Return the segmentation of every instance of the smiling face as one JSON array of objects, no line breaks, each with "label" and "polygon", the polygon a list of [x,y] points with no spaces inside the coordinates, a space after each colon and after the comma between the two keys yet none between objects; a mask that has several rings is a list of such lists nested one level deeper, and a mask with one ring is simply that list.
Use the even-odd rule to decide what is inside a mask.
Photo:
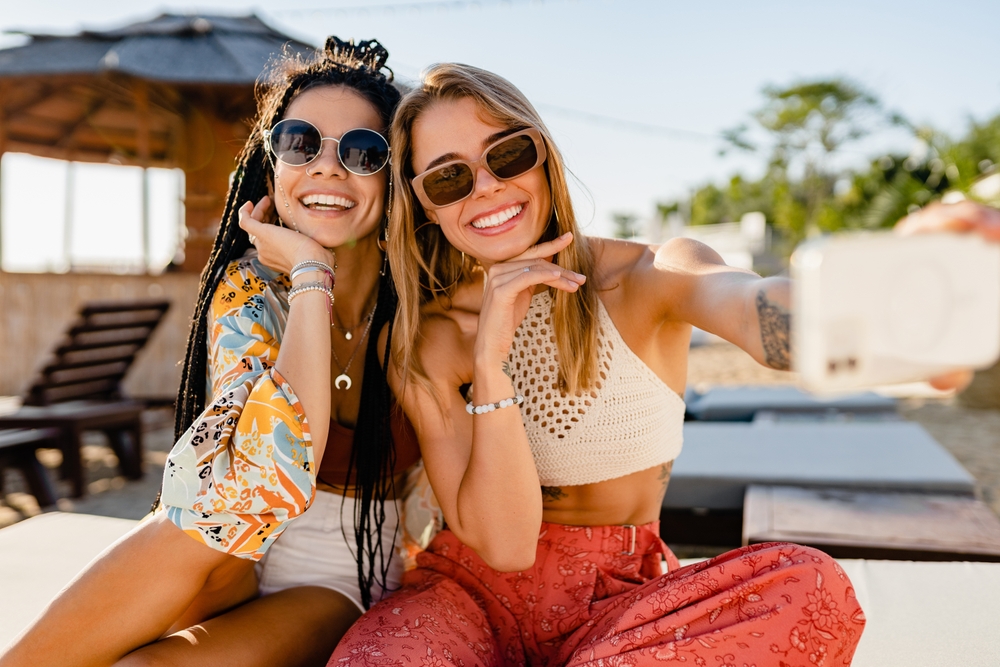
[{"label": "smiling face", "polygon": [[[336,141],[323,141],[322,151],[312,162],[301,166],[290,166],[274,159],[274,188],[275,210],[287,225],[314,239],[325,247],[335,248],[370,237],[374,242],[385,207],[387,168],[372,176],[360,176],[345,169],[338,159]],[[341,138],[346,131],[357,128],[367,128],[385,134],[380,117],[374,106],[359,94],[345,86],[323,86],[300,93],[287,107],[284,118],[295,118],[308,121],[318,128],[323,137]]]},{"label": "smiling face", "polygon": [[[544,167],[540,165],[520,176],[506,181],[499,180],[482,165],[475,171],[475,189],[469,197],[451,206],[426,211],[429,220],[439,225],[449,242],[457,249],[476,258],[486,266],[512,258],[538,242],[549,223],[552,212],[551,194]],[[482,113],[475,101],[469,98],[439,100],[427,108],[412,125],[412,172],[419,174],[433,166],[454,160],[478,161],[486,147],[511,130]]]}]

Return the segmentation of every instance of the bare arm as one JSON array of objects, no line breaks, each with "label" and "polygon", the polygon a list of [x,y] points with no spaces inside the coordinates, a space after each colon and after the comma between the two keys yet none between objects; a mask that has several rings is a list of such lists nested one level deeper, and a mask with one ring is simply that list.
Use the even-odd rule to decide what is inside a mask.
[{"label": "bare arm", "polygon": [[688,239],[675,239],[658,248],[652,262],[637,267],[635,271],[641,293],[659,295],[661,319],[683,321],[720,336],[742,348],[760,363],[779,370],[789,370],[791,366],[790,330],[791,308],[791,282],[785,278],[762,278],[752,272],[727,266],[717,252],[702,243]]}]

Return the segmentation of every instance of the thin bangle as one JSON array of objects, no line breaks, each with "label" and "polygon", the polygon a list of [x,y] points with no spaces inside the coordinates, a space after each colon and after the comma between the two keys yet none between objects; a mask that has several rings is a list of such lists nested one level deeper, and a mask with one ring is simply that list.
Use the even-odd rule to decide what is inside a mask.
[{"label": "thin bangle", "polygon": [[335,269],[331,267],[326,263],[319,260],[304,260],[294,265],[289,274],[289,280],[294,279],[298,274],[306,272],[302,270],[311,267],[316,267],[312,270],[319,269],[326,273],[330,283],[331,289],[335,282]]},{"label": "thin bangle", "polygon": [[518,394],[513,397],[504,399],[495,403],[491,403],[475,406],[471,401],[467,403],[466,410],[468,414],[482,414],[515,405],[520,406],[524,401],[524,397]]},{"label": "thin bangle", "polygon": [[333,281],[327,269],[322,267],[309,265],[310,266],[299,266],[291,271],[289,278],[294,281],[298,277],[310,272],[322,272],[324,280],[327,284]]}]

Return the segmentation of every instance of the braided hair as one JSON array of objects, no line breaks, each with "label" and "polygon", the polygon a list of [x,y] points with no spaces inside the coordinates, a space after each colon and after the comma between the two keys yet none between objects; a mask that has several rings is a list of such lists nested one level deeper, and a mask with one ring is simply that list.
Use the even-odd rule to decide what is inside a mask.
[{"label": "braided hair", "polygon": [[[267,184],[273,180],[273,170],[264,145],[263,134],[282,118],[290,103],[301,93],[315,87],[332,85],[349,87],[371,103],[387,128],[401,95],[393,83],[392,71],[384,65],[389,53],[375,39],[356,44],[330,36],[323,49],[308,57],[285,51],[258,82],[256,90],[258,112],[249,137],[241,153],[227,198],[221,224],[207,263],[201,275],[198,300],[193,315],[175,413],[175,441],[181,437],[205,408],[208,346],[208,315],[214,294],[230,263],[244,255],[251,246],[248,235],[238,226],[238,209],[243,202],[258,201],[268,193]],[[392,483],[396,457],[390,427],[391,395],[385,372],[389,339],[380,354],[377,335],[371,335],[366,350],[361,400],[350,460],[350,470],[345,487],[356,490],[354,529],[360,590],[365,607],[371,606],[371,588],[377,577],[384,588],[393,546],[386,555],[381,537],[385,516],[385,502],[395,491]],[[378,287],[378,299],[371,326],[375,333],[388,323],[390,337],[397,301],[389,270],[384,271]]]}]

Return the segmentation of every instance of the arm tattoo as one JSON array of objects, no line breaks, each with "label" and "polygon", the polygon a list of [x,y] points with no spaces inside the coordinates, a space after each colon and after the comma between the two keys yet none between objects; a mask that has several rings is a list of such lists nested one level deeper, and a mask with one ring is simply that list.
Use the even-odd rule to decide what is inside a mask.
[{"label": "arm tattoo", "polygon": [[567,497],[567,494],[559,487],[554,487],[542,486],[541,489],[543,497],[543,501],[548,502],[552,502],[560,500]]},{"label": "arm tattoo", "polygon": [[765,360],[768,366],[780,370],[790,370],[790,315],[783,307],[768,300],[763,289],[757,295],[756,302]]},{"label": "arm tattoo", "polygon": [[512,373],[510,365],[506,360],[502,364],[502,371],[508,378],[512,379]]}]

